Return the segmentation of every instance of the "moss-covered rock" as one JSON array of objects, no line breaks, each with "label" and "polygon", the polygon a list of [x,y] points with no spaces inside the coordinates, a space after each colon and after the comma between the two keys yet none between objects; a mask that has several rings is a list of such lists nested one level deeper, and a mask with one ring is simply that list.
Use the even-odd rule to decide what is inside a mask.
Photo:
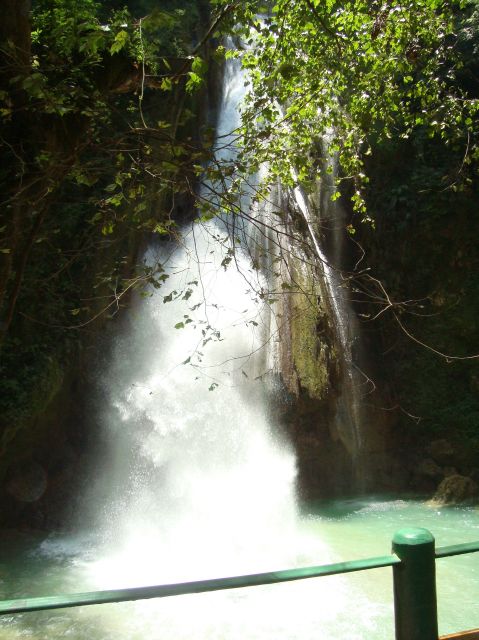
[{"label": "moss-covered rock", "polygon": [[330,337],[330,327],[326,310],[321,303],[321,290],[317,276],[301,257],[289,257],[290,289],[283,302],[288,334],[288,338],[282,334],[282,338],[289,342],[288,354],[284,353],[282,371],[284,376],[289,375],[293,389],[307,393],[310,398],[317,400],[325,400],[332,392],[332,371],[336,365],[337,358],[334,345]]},{"label": "moss-covered rock", "polygon": [[471,478],[456,474],[447,477],[440,483],[434,496],[430,503],[434,506],[454,505],[473,500],[479,496],[479,487]]}]

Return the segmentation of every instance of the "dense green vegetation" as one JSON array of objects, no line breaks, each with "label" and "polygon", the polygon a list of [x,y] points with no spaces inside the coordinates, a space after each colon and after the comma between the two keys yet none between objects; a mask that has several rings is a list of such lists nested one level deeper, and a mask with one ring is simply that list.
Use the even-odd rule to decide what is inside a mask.
[{"label": "dense green vegetation", "polygon": [[132,289],[162,277],[137,264],[138,251],[145,233],[165,235],[175,227],[175,216],[191,203],[194,180],[192,164],[203,160],[197,133],[205,95],[192,90],[203,87],[207,52],[202,41],[210,21],[208,3],[171,1],[160,4],[140,0],[128,3],[87,0],[36,0],[29,11],[29,2],[6,2],[0,30],[0,89],[2,218],[0,224],[1,394],[1,451],[9,449],[20,427],[36,416],[59,390],[65,371],[79,360],[81,348],[91,343],[99,324],[116,314]]},{"label": "dense green vegetation", "polygon": [[[341,182],[348,185],[355,208],[365,213],[364,192],[368,179],[365,162],[375,144],[415,138],[418,134],[443,141],[450,148],[462,147],[465,136],[469,140],[463,168],[477,161],[478,151],[475,123],[478,109],[474,54],[476,44],[477,6],[475,2],[424,0],[417,2],[344,2],[307,0],[299,2],[284,0],[271,3],[269,14],[262,19],[257,16],[268,8],[261,2],[241,3],[236,20],[246,26],[240,31],[249,48],[237,53],[250,73],[252,85],[244,115],[243,152],[236,169],[249,171],[268,160],[271,182],[279,177],[284,184],[292,184],[291,167],[304,185],[316,179],[319,170],[314,161],[314,149],[325,135],[330,141],[330,150],[337,151],[344,175]],[[467,171],[459,175],[459,183],[467,182]]]},{"label": "dense green vegetation", "polygon": [[[476,379],[479,374],[477,316],[479,309],[479,291],[477,285],[479,254],[475,239],[479,230],[477,180],[473,164],[459,174],[465,148],[451,149],[441,142],[430,140],[418,132],[414,139],[377,146],[370,166],[371,180],[367,201],[376,226],[375,231],[363,230],[361,236],[368,254],[367,263],[384,286],[384,291],[373,288],[371,297],[363,294],[360,311],[371,319],[386,306],[385,291],[394,305],[375,322],[366,323],[371,332],[381,329],[382,374],[387,379],[402,410],[400,427],[409,428],[425,440],[438,435],[474,445],[469,453],[477,456],[479,407]],[[416,427],[408,413],[420,418]]]}]

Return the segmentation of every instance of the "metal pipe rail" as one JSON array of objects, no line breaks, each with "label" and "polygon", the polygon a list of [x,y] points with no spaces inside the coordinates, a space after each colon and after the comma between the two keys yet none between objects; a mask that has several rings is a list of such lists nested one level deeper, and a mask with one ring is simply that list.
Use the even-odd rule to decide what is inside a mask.
[{"label": "metal pipe rail", "polygon": [[199,593],[221,590],[257,586],[346,573],[390,566],[401,563],[396,556],[390,555],[376,558],[325,565],[230,577],[156,586],[140,587],[107,591],[99,591],[66,595],[9,600],[0,602],[0,614],[15,613],[98,604],[112,603]]},{"label": "metal pipe rail", "polygon": [[396,640],[438,640],[435,571],[435,559],[479,551],[479,541],[434,549],[434,536],[429,531],[417,528],[400,530],[393,537],[393,554],[365,559],[325,565],[230,577],[173,584],[88,592],[64,595],[24,598],[0,601],[0,615],[4,615],[99,604],[115,603],[264,585],[388,567],[393,566],[394,597]]}]

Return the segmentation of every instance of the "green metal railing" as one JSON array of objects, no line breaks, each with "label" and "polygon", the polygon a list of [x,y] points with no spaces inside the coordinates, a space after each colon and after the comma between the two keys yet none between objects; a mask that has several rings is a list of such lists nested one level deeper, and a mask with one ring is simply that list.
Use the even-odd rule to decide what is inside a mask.
[{"label": "green metal railing", "polygon": [[438,640],[435,559],[479,551],[479,541],[435,549],[434,537],[428,530],[419,528],[399,530],[392,539],[392,555],[326,565],[231,577],[182,583],[43,597],[25,598],[0,601],[0,615],[101,604],[113,603],[248,587],[368,570],[391,566],[393,570],[395,625],[396,640]]}]

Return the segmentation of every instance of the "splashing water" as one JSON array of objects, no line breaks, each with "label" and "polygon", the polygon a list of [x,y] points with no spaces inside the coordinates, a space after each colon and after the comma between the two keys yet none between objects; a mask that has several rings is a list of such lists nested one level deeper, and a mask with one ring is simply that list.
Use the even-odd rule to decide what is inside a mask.
[{"label": "splashing water", "polygon": [[120,341],[108,381],[112,405],[105,420],[114,452],[108,474],[111,489],[99,525],[107,540],[113,535],[116,542],[139,581],[201,578],[226,570],[233,573],[251,566],[251,548],[256,548],[255,568],[260,557],[263,567],[278,559],[271,541],[271,531],[279,530],[286,540],[294,529],[296,514],[294,491],[295,463],[293,452],[268,421],[266,388],[259,380],[254,354],[261,346],[262,316],[241,273],[251,270],[244,256],[237,255],[238,268],[222,269],[216,243],[228,238],[211,224],[204,228],[196,227],[179,250],[172,255],[168,287],[180,299],[164,304],[162,291],[142,303],[127,334]]}]

